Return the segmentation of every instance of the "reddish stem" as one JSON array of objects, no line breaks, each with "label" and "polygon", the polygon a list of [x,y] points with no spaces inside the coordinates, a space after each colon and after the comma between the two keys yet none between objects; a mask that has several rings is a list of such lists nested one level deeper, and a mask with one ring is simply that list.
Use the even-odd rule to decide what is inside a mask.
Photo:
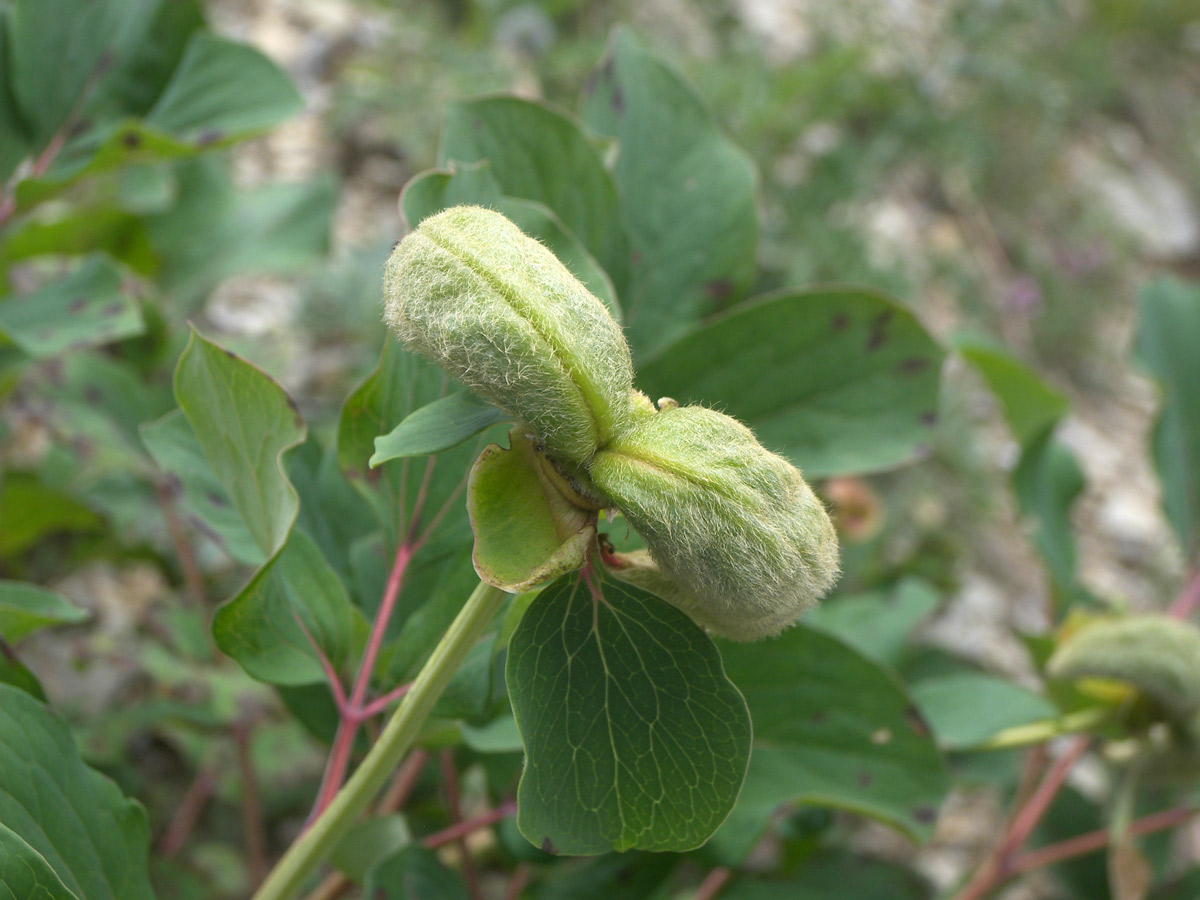
[{"label": "reddish stem", "polygon": [[411,687],[411,683],[406,683],[364,705],[358,714],[360,720],[370,719],[386,710],[387,707],[404,696]]},{"label": "reddish stem", "polygon": [[181,800],[178,809],[159,841],[159,851],[162,856],[169,858],[175,856],[182,848],[204,808],[215,791],[216,783],[216,773],[212,767],[206,767],[199,772]]},{"label": "reddish stem", "polygon": [[527,863],[523,862],[518,865],[507,885],[504,895],[503,900],[518,900],[525,888],[531,880],[532,874],[532,867]]},{"label": "reddish stem", "polygon": [[1189,617],[1200,603],[1200,570],[1191,576],[1188,582],[1169,608],[1168,614],[1177,619],[1185,619]]},{"label": "reddish stem", "polygon": [[[444,749],[439,758],[448,809],[455,824],[462,822],[461,801],[458,784],[458,776],[451,749]],[[462,862],[463,876],[468,895],[473,900],[479,900],[481,895],[478,874],[466,843],[465,834],[457,836],[455,840]]]},{"label": "reddish stem", "polygon": [[428,752],[420,747],[412,751],[407,759],[398,768],[392,783],[378,804],[377,811],[380,816],[402,808],[415,787],[429,756]]},{"label": "reddish stem", "polygon": [[722,866],[712,869],[694,893],[692,900],[713,900],[724,888],[733,876],[732,870],[727,867]]},{"label": "reddish stem", "polygon": [[175,499],[172,491],[165,481],[160,481],[155,485],[157,498],[164,517],[168,531],[183,573],[188,594],[195,603],[202,606],[206,601],[203,577],[185,530],[175,508]]},{"label": "reddish stem", "polygon": [[[1060,842],[1020,854],[1011,864],[1008,869],[1010,877],[1022,874],[1039,868],[1100,850],[1108,846],[1111,836],[1109,829],[1099,829]],[[1146,816],[1131,823],[1127,834],[1135,837],[1181,825],[1196,815],[1197,809],[1176,808]]]},{"label": "reddish stem", "polygon": [[268,872],[268,865],[264,827],[256,775],[251,754],[252,735],[248,726],[240,725],[233,732],[242,784],[242,808],[244,835],[247,843],[251,889],[257,888]]},{"label": "reddish stem", "polygon": [[486,812],[470,819],[459,822],[426,838],[422,842],[422,846],[428,849],[435,849],[480,829],[488,827],[516,813],[516,804],[515,800],[509,800]]},{"label": "reddish stem", "polygon": [[397,551],[381,603],[374,622],[370,636],[349,701],[351,710],[360,710],[365,699],[378,654],[403,583],[404,574],[413,552],[412,547],[407,543],[401,543]]},{"label": "reddish stem", "polygon": [[1091,742],[1091,736],[1082,735],[1075,738],[1068,747],[1053,763],[1029,798],[1013,818],[1002,841],[996,850],[956,896],[954,900],[980,900],[1013,875],[1012,868],[1014,855],[1023,847],[1029,836],[1042,818],[1074,765],[1087,750]]}]

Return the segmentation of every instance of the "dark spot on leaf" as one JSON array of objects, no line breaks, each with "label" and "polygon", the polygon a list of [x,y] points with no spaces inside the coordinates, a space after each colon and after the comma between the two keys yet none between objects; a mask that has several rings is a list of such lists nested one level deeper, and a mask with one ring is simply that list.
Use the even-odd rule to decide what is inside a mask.
[{"label": "dark spot on leaf", "polygon": [[546,836],[540,844],[542,850],[547,853],[552,854],[556,854],[556,849],[550,837]]},{"label": "dark spot on leaf", "polygon": [[583,87],[583,92],[585,96],[590,96],[594,93],[600,71],[595,69],[588,74]]},{"label": "dark spot on leaf", "polygon": [[73,442],[73,446],[76,453],[81,459],[85,460],[91,456],[95,447],[92,442],[86,438],[80,438]]},{"label": "dark spot on leaf", "polygon": [[809,718],[811,723],[815,725],[821,725],[826,721],[827,717],[826,713],[819,711],[811,714]]},{"label": "dark spot on leaf", "polygon": [[846,329],[850,323],[849,315],[843,312],[838,312],[831,318],[831,326],[834,330],[839,331]]},{"label": "dark spot on leaf", "polygon": [[138,133],[130,131],[124,134],[121,139],[122,144],[129,149],[137,149],[142,144],[142,137]]},{"label": "dark spot on leaf", "polygon": [[383,471],[382,467],[372,468],[368,468],[365,472],[367,484],[374,485],[379,482],[383,475]]},{"label": "dark spot on leaf", "polygon": [[364,473],[356,468],[348,467],[342,470],[343,474],[348,480],[353,481],[363,478]]},{"label": "dark spot on leaf", "polygon": [[195,142],[197,147],[205,147],[213,144],[223,139],[225,134],[222,130],[216,129],[209,129],[200,133],[197,137]]},{"label": "dark spot on leaf", "polygon": [[937,819],[937,813],[935,809],[931,807],[923,806],[912,809],[912,819],[921,824],[931,824]]},{"label": "dark spot on leaf", "polygon": [[61,385],[63,381],[63,376],[64,366],[61,359],[48,360],[44,363],[43,370],[47,378],[52,384]]},{"label": "dark spot on leaf", "polygon": [[87,132],[91,127],[91,119],[83,118],[72,123],[68,130],[67,135],[68,139],[72,139]]},{"label": "dark spot on leaf", "polygon": [[87,298],[83,297],[79,297],[71,301],[69,308],[69,312],[75,314],[80,312],[87,307]]},{"label": "dark spot on leaf", "polygon": [[931,427],[935,425],[937,421],[937,415],[936,411],[926,411],[920,415],[920,423],[928,427]]},{"label": "dark spot on leaf", "polygon": [[733,290],[733,284],[731,280],[727,278],[721,278],[709,282],[704,286],[705,293],[708,298],[714,300],[724,300],[732,294]]},{"label": "dark spot on leaf", "polygon": [[873,782],[873,777],[871,773],[864,771],[860,771],[857,776],[857,782],[859,786],[865,788],[870,786]]},{"label": "dark spot on leaf", "polygon": [[227,502],[224,497],[214,492],[209,491],[205,495],[207,500],[214,506],[219,508],[223,508],[227,506]]},{"label": "dark spot on leaf", "polygon": [[119,302],[114,302],[106,305],[99,311],[100,315],[108,317],[119,315],[123,312],[124,306]]},{"label": "dark spot on leaf", "polygon": [[909,706],[906,711],[905,715],[908,725],[915,735],[922,738],[930,737],[931,731],[926,721],[918,709],[914,706]]},{"label": "dark spot on leaf", "polygon": [[929,359],[921,357],[913,357],[901,361],[897,367],[898,373],[907,375],[919,373],[927,368],[931,364]]},{"label": "dark spot on leaf", "polygon": [[614,110],[617,114],[621,114],[623,112],[624,104],[623,95],[619,87],[614,86],[612,94],[612,105]]},{"label": "dark spot on leaf", "polygon": [[84,398],[87,403],[91,405],[97,405],[101,403],[103,399],[102,394],[99,389],[93,386],[89,386],[84,391]]},{"label": "dark spot on leaf", "polygon": [[886,330],[893,316],[892,310],[887,310],[876,316],[871,322],[868,336],[867,345],[867,350],[875,350],[882,346],[887,340],[887,335]]}]

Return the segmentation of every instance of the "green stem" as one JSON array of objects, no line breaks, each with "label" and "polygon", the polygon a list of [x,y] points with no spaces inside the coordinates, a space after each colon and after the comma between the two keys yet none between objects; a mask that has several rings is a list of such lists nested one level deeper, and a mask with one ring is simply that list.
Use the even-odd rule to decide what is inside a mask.
[{"label": "green stem", "polygon": [[420,672],[381,735],[353,775],[328,806],[288,850],[255,894],[252,900],[289,900],[301,887],[305,879],[347,832],[370,801],[380,790],[415,740],[426,718],[466,655],[494,616],[505,593],[482,582],[472,593]]},{"label": "green stem", "polygon": [[986,741],[971,749],[978,750],[1007,749],[1039,744],[1054,737],[1084,731],[1102,724],[1112,716],[1112,710],[1107,708],[1090,708],[1067,714],[1058,719],[1038,721],[1026,725],[1016,726],[998,732]]}]

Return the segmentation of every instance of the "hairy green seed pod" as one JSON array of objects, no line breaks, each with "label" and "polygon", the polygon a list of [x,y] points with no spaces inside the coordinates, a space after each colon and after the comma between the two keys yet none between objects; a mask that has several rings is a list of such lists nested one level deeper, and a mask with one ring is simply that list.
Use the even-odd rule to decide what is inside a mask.
[{"label": "hairy green seed pod", "polygon": [[529,237],[501,214],[479,207],[454,207],[426,219],[396,247],[387,263],[384,287],[386,321],[408,347],[433,361],[485,399],[523,420],[550,453],[576,466],[585,466],[595,451],[626,426],[631,407],[632,361],[623,333],[606,308],[546,247]]},{"label": "hairy green seed pod", "polygon": [[1047,664],[1047,672],[1056,679],[1104,678],[1126,682],[1154,701],[1172,718],[1185,720],[1200,712],[1200,629],[1190,623],[1159,615],[1145,615],[1100,622],[1084,628],[1057,649]]},{"label": "hairy green seed pod", "polygon": [[700,407],[666,407],[656,413],[640,413],[632,427],[595,455],[589,470],[594,485],[614,502],[644,539],[660,577],[644,558],[634,557],[625,575],[679,606],[700,624],[736,640],[752,640],[775,634],[792,623],[833,585],[838,571],[838,545],[835,530],[823,506],[793,464],[763,448],[749,429],[728,415]]}]

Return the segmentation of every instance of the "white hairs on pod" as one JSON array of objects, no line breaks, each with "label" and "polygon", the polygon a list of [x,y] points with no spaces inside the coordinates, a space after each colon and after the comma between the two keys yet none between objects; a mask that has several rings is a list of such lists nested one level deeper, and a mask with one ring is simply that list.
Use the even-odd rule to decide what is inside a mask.
[{"label": "white hairs on pod", "polygon": [[426,219],[396,247],[387,263],[384,282],[385,320],[408,347],[436,363],[483,398],[518,417],[534,431],[547,450],[577,466],[585,466],[596,449],[628,426],[633,369],[629,350],[621,329],[604,306],[550,251],[499,213],[480,207],[454,207]]},{"label": "white hairs on pod", "polygon": [[823,505],[791,462],[764,449],[749,429],[729,416],[701,407],[679,407],[643,416],[594,457],[588,471],[595,486],[612,500],[647,543],[650,556],[664,578],[656,576],[645,557],[634,557],[625,575],[631,581],[658,592],[701,624],[735,640],[752,640],[779,633],[832,587],[838,573],[838,544],[835,530]]}]

